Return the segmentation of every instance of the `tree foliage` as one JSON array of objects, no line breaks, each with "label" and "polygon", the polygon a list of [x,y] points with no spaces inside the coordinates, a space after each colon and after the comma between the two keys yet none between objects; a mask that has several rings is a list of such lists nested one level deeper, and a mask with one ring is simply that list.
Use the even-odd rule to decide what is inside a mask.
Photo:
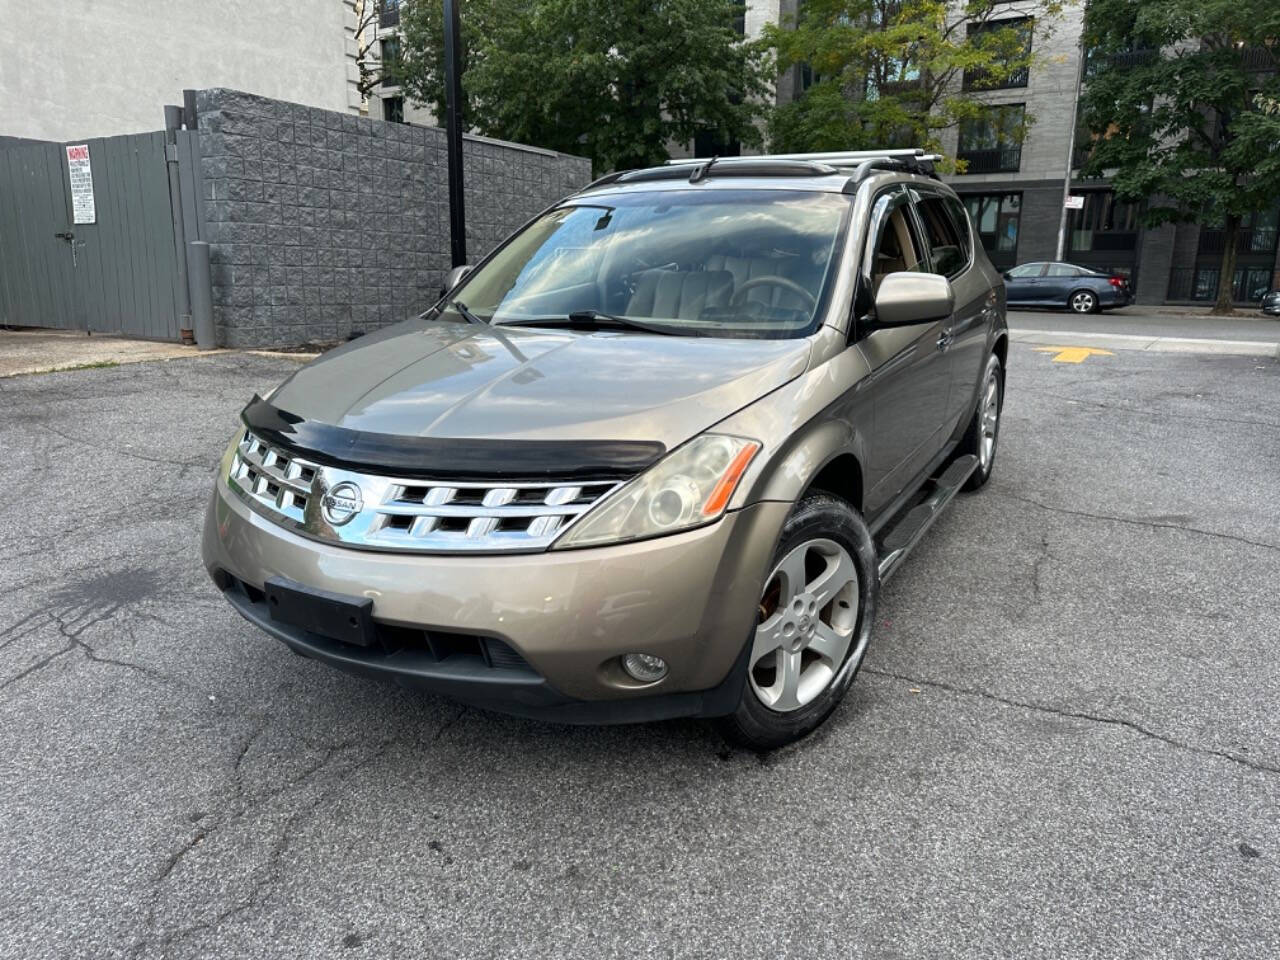
[{"label": "tree foliage", "polygon": [[[772,149],[786,151],[823,150],[919,146],[931,151],[940,150],[940,132],[981,114],[982,99],[965,90],[962,80],[967,70],[978,89],[1000,87],[1013,75],[1031,67],[1062,9],[1055,0],[1035,5],[1035,18],[1029,26],[1015,18],[1009,4],[998,0],[973,0],[958,6],[945,0],[805,0],[794,23],[766,26],[762,41],[775,51],[780,72],[796,66],[813,72],[814,82],[798,99],[775,110],[767,128]],[[1034,41],[1028,45],[1027,28],[1033,33]]]},{"label": "tree foliage", "polygon": [[[742,39],[734,25],[743,8],[728,0],[469,0],[460,6],[463,55],[464,118],[473,132],[590,157],[597,172],[651,164],[666,159],[672,142],[689,142],[701,130],[718,131],[721,139],[757,144],[762,140],[755,122],[763,114],[768,75],[763,51]],[[444,115],[442,4],[435,0],[417,0],[402,7],[403,51],[395,72],[409,99]]]},{"label": "tree foliage", "polygon": [[1216,311],[1231,311],[1237,240],[1242,218],[1252,212],[1273,209],[1280,199],[1280,4],[1273,0],[1092,0],[1085,16],[1085,43],[1090,52],[1090,70],[1081,106],[1093,139],[1083,175],[1108,176],[1118,196],[1129,201],[1145,201],[1144,218],[1149,226],[1180,220],[1224,226],[1225,241]]}]

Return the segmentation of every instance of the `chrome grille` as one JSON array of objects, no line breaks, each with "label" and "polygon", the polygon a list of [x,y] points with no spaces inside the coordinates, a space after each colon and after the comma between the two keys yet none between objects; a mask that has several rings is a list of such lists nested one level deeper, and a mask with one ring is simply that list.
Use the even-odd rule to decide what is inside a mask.
[{"label": "chrome grille", "polygon": [[[568,525],[619,485],[617,481],[485,483],[399,479],[311,463],[265,442],[246,430],[237,444],[227,476],[228,486],[248,503],[280,524],[312,537],[358,547],[423,552],[528,551],[546,548]],[[332,515],[333,502],[327,493],[339,485],[353,484],[359,489],[361,505],[350,517]]]}]

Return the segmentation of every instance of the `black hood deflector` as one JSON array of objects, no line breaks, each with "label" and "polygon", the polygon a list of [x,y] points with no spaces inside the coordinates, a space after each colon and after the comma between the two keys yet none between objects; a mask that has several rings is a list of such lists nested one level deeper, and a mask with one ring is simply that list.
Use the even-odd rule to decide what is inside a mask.
[{"label": "black hood deflector", "polygon": [[514,479],[555,481],[628,479],[660,460],[667,448],[657,441],[460,439],[394,435],[355,430],[306,419],[278,408],[256,395],[241,413],[244,424],[264,441],[320,464],[411,479],[469,480]]}]

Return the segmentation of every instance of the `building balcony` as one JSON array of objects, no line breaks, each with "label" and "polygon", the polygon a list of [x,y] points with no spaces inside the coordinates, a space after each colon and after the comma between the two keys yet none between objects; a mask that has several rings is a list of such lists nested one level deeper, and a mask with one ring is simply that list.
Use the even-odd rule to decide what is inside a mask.
[{"label": "building balcony", "polygon": [[[1245,228],[1237,231],[1236,248],[1237,256],[1253,254],[1274,254],[1276,247],[1277,233],[1274,228]],[[1227,235],[1226,230],[1201,230],[1198,250],[1201,254],[1218,255],[1224,252]]]},{"label": "building balcony", "polygon": [[1029,78],[1029,67],[1024,67],[1003,77],[996,77],[986,71],[980,70],[966,70],[963,79],[963,89],[967,92],[974,92],[1027,87]]},{"label": "building balcony", "polygon": [[1250,47],[1241,51],[1241,59],[1246,70],[1256,72],[1273,72],[1280,68],[1280,51],[1263,47]]},{"label": "building balcony", "polygon": [[1142,49],[1109,54],[1103,54],[1091,52],[1086,54],[1085,74],[1086,78],[1091,77],[1103,70],[1117,70],[1121,71],[1146,64],[1159,56],[1159,50],[1153,49]]},{"label": "building balcony", "polygon": [[1016,172],[1020,169],[1021,145],[991,149],[970,150],[962,148],[957,152],[957,159],[966,163],[966,174],[975,174]]}]

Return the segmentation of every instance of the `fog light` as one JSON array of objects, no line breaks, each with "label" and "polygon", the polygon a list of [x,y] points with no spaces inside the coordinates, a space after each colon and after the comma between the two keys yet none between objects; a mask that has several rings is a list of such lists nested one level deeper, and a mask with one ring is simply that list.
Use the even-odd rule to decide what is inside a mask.
[{"label": "fog light", "polygon": [[646,654],[632,653],[624,656],[621,661],[624,669],[633,679],[643,683],[652,683],[661,679],[666,675],[668,668],[666,663],[662,658]]}]

